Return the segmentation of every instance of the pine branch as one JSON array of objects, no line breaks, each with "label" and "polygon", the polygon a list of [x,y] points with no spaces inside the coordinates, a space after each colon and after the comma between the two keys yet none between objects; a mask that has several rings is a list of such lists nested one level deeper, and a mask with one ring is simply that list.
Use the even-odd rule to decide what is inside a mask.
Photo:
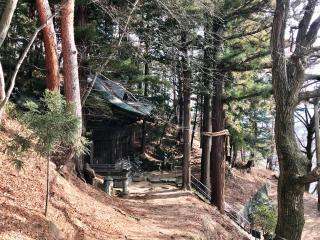
[{"label": "pine branch", "polygon": [[272,95],[273,92],[272,87],[267,87],[267,88],[257,91],[252,92],[241,96],[225,96],[223,100],[225,104],[233,101],[239,101],[252,98],[261,96],[261,95],[265,96],[266,95]]},{"label": "pine branch", "polygon": [[250,32],[246,32],[235,34],[225,38],[225,40],[232,40],[238,38],[247,37],[258,33],[264,30],[271,28],[271,24],[269,24],[267,25]]}]

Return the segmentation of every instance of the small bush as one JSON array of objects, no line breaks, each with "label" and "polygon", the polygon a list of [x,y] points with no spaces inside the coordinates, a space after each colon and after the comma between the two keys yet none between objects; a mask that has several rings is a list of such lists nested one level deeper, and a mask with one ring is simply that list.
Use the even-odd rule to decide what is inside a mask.
[{"label": "small bush", "polygon": [[32,101],[27,101],[26,106],[29,111],[23,115],[23,119],[29,128],[33,130],[34,135],[39,139],[36,146],[36,151],[43,155],[47,155],[51,153],[57,145],[63,144],[67,145],[76,142],[77,135],[80,123],[80,120],[76,117],[68,106],[65,100],[61,95],[47,90],[41,100],[40,105]]},{"label": "small bush", "polygon": [[16,118],[18,114],[18,112],[17,108],[15,104],[9,101],[8,101],[5,106],[5,113],[11,118]]},{"label": "small bush", "polygon": [[277,212],[275,208],[273,206],[265,204],[260,204],[256,209],[254,215],[254,222],[256,225],[261,227],[264,232],[269,234],[273,234],[275,230],[277,222]]}]

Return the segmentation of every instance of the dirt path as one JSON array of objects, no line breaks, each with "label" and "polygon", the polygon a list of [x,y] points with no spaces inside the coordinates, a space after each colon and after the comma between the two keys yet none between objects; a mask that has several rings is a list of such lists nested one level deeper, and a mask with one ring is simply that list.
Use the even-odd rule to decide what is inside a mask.
[{"label": "dirt path", "polygon": [[[159,228],[159,231],[163,236],[170,235],[172,239],[239,239],[250,239],[249,236],[235,226],[228,217],[222,215],[212,207],[198,199],[190,192],[181,191],[174,186],[160,183],[140,182],[138,183],[132,183],[129,188],[130,192],[130,197],[128,198],[127,207],[138,215],[143,216],[143,220]],[[216,232],[215,236],[209,233]]]}]

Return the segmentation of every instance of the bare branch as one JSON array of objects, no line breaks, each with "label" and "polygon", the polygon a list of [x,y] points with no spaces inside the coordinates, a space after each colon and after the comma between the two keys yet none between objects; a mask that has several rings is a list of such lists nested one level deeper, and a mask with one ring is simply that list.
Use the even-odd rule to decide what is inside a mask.
[{"label": "bare branch", "polygon": [[131,10],[126,22],[122,35],[121,35],[116,47],[115,47],[113,51],[105,61],[99,68],[96,72],[94,77],[92,81],[90,83],[82,99],[81,98],[81,103],[82,107],[83,107],[85,103],[93,88],[95,82],[97,78],[102,72],[103,70],[108,64],[112,58],[117,53],[118,49],[121,45],[123,38],[127,30],[129,24],[131,20],[133,14],[136,9],[138,4],[140,0],[136,0]]},{"label": "bare branch", "polygon": [[320,26],[320,14],[315,21],[314,19],[314,21],[311,25],[307,34],[306,39],[307,46],[309,47],[316,41],[318,30],[319,32]]},{"label": "bare branch", "polygon": [[316,98],[320,97],[320,89],[317,89],[313,91],[307,91],[299,93],[299,99],[298,97],[299,102],[304,101],[306,101],[310,99],[311,98]]},{"label": "bare branch", "polygon": [[57,15],[57,13],[48,18],[46,22],[36,29],[36,30],[33,34],[30,41],[25,49],[22,54],[16,66],[13,74],[10,80],[10,84],[8,89],[6,93],[5,99],[0,103],[0,109],[2,109],[5,105],[9,99],[11,95],[13,89],[15,85],[15,81],[20,68],[30,49],[38,34],[42,29],[46,27],[49,22],[50,21],[54,18],[53,17]]},{"label": "bare branch", "polygon": [[311,80],[316,80],[320,81],[320,75],[316,74],[305,74],[305,79],[306,81]]},{"label": "bare branch", "polygon": [[303,117],[299,114],[298,114],[296,111],[295,116],[306,128],[308,127],[307,123]]},{"label": "bare branch", "polygon": [[[302,142],[296,133],[295,132],[296,138],[300,144],[305,150],[306,148],[305,144],[304,146]],[[303,150],[302,152],[304,152]],[[306,153],[306,152],[305,151],[305,153]]]},{"label": "bare branch", "polygon": [[296,176],[295,180],[298,184],[302,184],[303,185],[317,181],[320,179],[320,167],[317,167],[315,168],[310,172],[305,175],[301,176]]},{"label": "bare branch", "polygon": [[[296,55],[300,55],[304,53],[307,43],[307,37],[306,37],[309,25],[313,15],[315,7],[317,1],[312,0],[308,0],[308,2],[305,8],[304,14],[300,22],[298,27],[298,31],[296,39],[296,46],[295,53]],[[311,30],[310,28],[309,32]]]}]

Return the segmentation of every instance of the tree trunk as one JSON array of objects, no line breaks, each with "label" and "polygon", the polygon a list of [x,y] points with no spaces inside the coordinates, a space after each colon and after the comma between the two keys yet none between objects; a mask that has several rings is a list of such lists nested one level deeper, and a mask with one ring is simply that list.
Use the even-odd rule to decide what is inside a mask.
[{"label": "tree trunk", "polygon": [[[184,100],[183,99],[183,84],[181,71],[178,74],[178,109],[179,113],[178,124],[178,135],[177,137],[180,142],[182,138],[183,118],[184,114],[183,107]],[[180,68],[181,69],[181,65]]]},{"label": "tree trunk", "polygon": [[[306,152],[307,160],[308,158],[307,168],[307,172],[311,172],[312,168],[313,150],[312,151],[313,141],[313,137],[315,130],[315,124],[314,117],[313,117],[309,120],[311,121],[307,123],[307,143],[305,148]],[[310,184],[306,184],[305,187],[305,191],[308,192],[309,192],[310,188]]]},{"label": "tree trunk", "polygon": [[[142,131],[141,148],[141,153],[144,154],[146,149],[146,121],[145,119],[143,120]],[[149,65],[147,61],[145,64],[145,69],[144,74],[145,76],[149,75]],[[148,86],[146,82],[145,83],[145,87],[144,96],[147,97],[148,95]]]},{"label": "tree trunk", "polygon": [[231,167],[234,167],[236,160],[237,160],[238,148],[237,144],[234,142],[232,144],[232,151],[233,155],[232,153],[231,163]]},{"label": "tree trunk", "polygon": [[[212,26],[211,21],[207,15],[208,20],[205,26],[205,40],[206,46],[204,50],[204,81],[203,112],[202,132],[211,132],[212,128],[211,101],[212,101],[210,91],[213,79],[212,72],[213,71],[212,66],[212,62],[211,58],[213,53],[211,44],[213,44]],[[202,135],[202,144],[201,167],[201,182],[209,188],[210,182],[210,163],[211,141],[211,137]]]},{"label": "tree trunk", "polygon": [[[47,75],[47,87],[49,90],[59,92],[60,77],[59,70],[57,51],[57,44],[56,35],[53,23],[51,20],[43,30],[43,39],[45,50],[45,59]],[[48,18],[52,15],[50,7],[48,0],[36,0],[36,5],[39,16],[40,22],[41,24],[45,24]]]},{"label": "tree trunk", "polygon": [[[78,70],[77,51],[75,43],[74,34],[74,0],[65,0],[62,2],[61,21],[61,29],[62,47],[64,70],[64,86],[66,99],[69,105],[73,110],[75,115],[79,118],[80,123],[78,133],[77,131],[78,140],[79,142],[82,134],[82,116],[81,105],[80,88]],[[84,179],[84,166],[83,157],[75,156],[73,160],[75,164],[67,164],[67,168],[69,167],[73,168],[74,166],[78,176],[82,179]],[[72,171],[75,169],[67,169],[67,171]],[[78,141],[75,145],[80,144]]]},{"label": "tree trunk", "polygon": [[[17,5],[18,0],[8,0],[6,4],[6,6],[2,14],[0,21],[0,49],[7,35],[13,15]],[[1,62],[0,60],[0,124],[3,117],[5,102],[6,98],[5,87],[5,83],[4,74]],[[0,55],[0,59],[1,61],[1,57]]]},{"label": "tree trunk", "polygon": [[[91,45],[91,43],[87,41],[83,35],[84,34],[80,34],[75,38],[76,47],[78,51],[78,63],[79,67],[78,71],[80,87],[80,93],[81,99],[83,99],[87,89],[90,84],[90,83],[87,82],[87,78],[89,73],[88,69],[89,69],[88,61]],[[88,5],[85,1],[81,1],[76,4],[75,17],[74,24],[78,30],[79,31],[86,31],[88,27],[88,18],[89,16]]]},{"label": "tree trunk", "polygon": [[[211,186],[211,203],[217,206],[220,212],[224,215],[224,199],[225,177],[225,139],[224,135],[219,137],[213,137],[212,140],[210,158]],[[222,74],[213,73],[213,84],[214,94],[212,98],[212,131],[215,132],[224,130],[225,126],[225,121],[223,107],[223,102],[224,80]],[[222,19],[214,16],[212,20],[213,21],[212,28],[214,39],[212,40],[213,44],[213,54],[214,54],[212,58],[214,62],[213,67],[216,68],[218,60],[218,54],[222,51],[223,37],[223,24]]]},{"label": "tree trunk", "polygon": [[7,35],[13,15],[17,5],[18,0],[7,0],[7,3],[5,8],[2,14],[0,21],[0,49]]},{"label": "tree trunk", "polygon": [[[219,209],[221,213],[224,213],[224,199],[225,177],[225,139],[223,135],[218,137],[213,137],[212,142],[210,158],[211,186],[211,203],[215,205]],[[212,131],[216,132],[224,130],[224,117],[222,97],[223,91],[223,81],[218,79],[214,81],[214,85],[215,93],[212,99]]]},{"label": "tree trunk", "polygon": [[197,122],[198,115],[199,101],[199,95],[197,95],[197,98],[195,108],[194,118],[192,130],[191,145],[191,149],[193,149],[193,144],[196,130]]},{"label": "tree trunk", "polygon": [[[81,103],[80,96],[79,80],[78,71],[77,51],[75,43],[74,34],[74,0],[64,0],[62,5],[61,22],[61,27],[62,47],[64,67],[64,84],[66,99],[67,101],[73,108],[75,115],[82,121]],[[78,133],[81,137],[81,126]]]},{"label": "tree trunk", "polygon": [[299,174],[299,169],[307,169],[303,165],[305,161],[300,152],[296,142],[294,131],[294,107],[286,105],[278,104],[276,105],[277,111],[275,127],[276,139],[278,156],[280,169],[280,173],[278,185],[278,221],[276,231],[276,239],[288,239],[297,240],[301,239],[301,236],[304,223],[304,214],[303,195],[305,186],[302,184],[296,184],[294,181],[295,174]]},{"label": "tree trunk", "polygon": [[[303,58],[314,40],[308,38],[306,33],[317,1],[309,1],[305,9],[304,17],[301,20],[296,39],[296,48],[293,54],[288,58],[285,57],[285,32],[287,28],[287,19],[289,14],[290,0],[277,0],[274,18],[272,28],[272,38],[271,43],[272,51],[272,81],[276,108],[275,129],[275,138],[280,170],[278,186],[278,220],[276,230],[276,240],[284,239],[293,240],[300,240],[304,224],[304,211],[303,196],[306,183],[312,182],[319,177],[317,173],[311,174],[307,174],[307,159],[301,152],[296,141],[294,129],[294,112],[296,107],[301,99],[300,92],[305,80]],[[309,31],[315,30],[311,26]]]},{"label": "tree trunk", "polygon": [[181,62],[182,66],[183,84],[183,107],[184,111],[183,124],[183,178],[182,189],[187,190],[191,190],[191,182],[190,159],[190,131],[191,124],[190,117],[190,106],[191,84],[191,73],[187,47],[186,42],[187,44],[187,32],[182,30],[181,37],[181,42],[182,46],[181,48],[182,58]]},{"label": "tree trunk", "polygon": [[[199,123],[200,127],[199,125],[200,139],[200,147],[202,150],[203,146],[203,139],[201,135],[202,135],[203,129],[203,123],[204,107],[204,98],[201,94],[200,99],[200,116]],[[210,123],[211,125],[211,121],[209,121]],[[210,103],[210,98],[209,101]],[[211,115],[210,118],[211,120]]]}]

